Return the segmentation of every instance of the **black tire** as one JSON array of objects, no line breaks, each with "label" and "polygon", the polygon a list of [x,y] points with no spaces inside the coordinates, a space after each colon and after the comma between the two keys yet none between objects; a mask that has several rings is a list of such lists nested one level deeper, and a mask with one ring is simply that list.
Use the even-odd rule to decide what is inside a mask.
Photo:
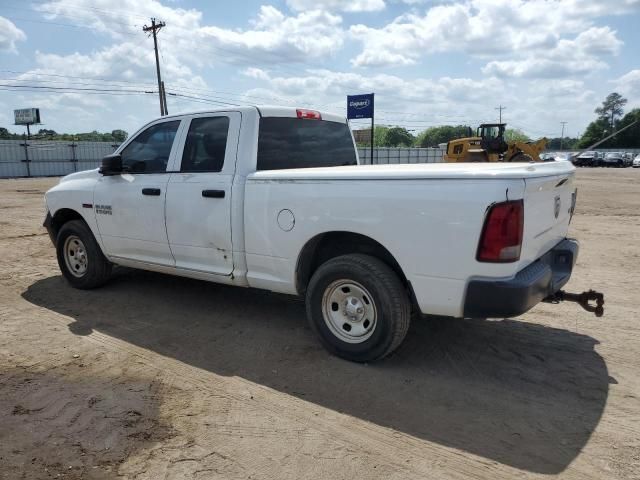
[{"label": "black tire", "polygon": [[[393,352],[402,342],[406,335],[410,324],[411,310],[409,295],[398,276],[388,265],[374,257],[361,254],[350,254],[334,258],[321,265],[313,275],[306,291],[306,305],[307,317],[312,329],[316,333],[327,350],[340,357],[355,362],[369,362],[381,359]],[[331,291],[333,285],[342,280],[350,281],[363,287],[369,295],[376,315],[369,337],[359,343],[350,343],[343,340],[330,329],[330,320],[324,321],[323,306],[325,293]]]},{"label": "black tire", "polygon": [[[57,236],[56,245],[57,258],[60,270],[69,283],[74,287],[80,289],[91,289],[96,288],[102,285],[109,279],[112,267],[112,264],[105,258],[90,229],[83,220],[73,220],[64,224],[60,229]],[[74,238],[79,239],[84,247],[83,251],[86,257],[86,266],[83,272],[72,272],[65,258],[65,246],[68,239],[73,240]]]}]

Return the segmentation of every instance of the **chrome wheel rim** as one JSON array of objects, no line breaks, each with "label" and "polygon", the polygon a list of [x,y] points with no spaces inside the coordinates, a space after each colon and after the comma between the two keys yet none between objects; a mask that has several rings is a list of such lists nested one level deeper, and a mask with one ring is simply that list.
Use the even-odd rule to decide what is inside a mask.
[{"label": "chrome wheel rim", "polygon": [[371,294],[360,284],[352,280],[341,279],[333,282],[325,289],[322,301],[322,312],[325,323],[332,333],[341,340],[351,344],[361,343],[369,339],[375,330],[377,322],[377,310]]},{"label": "chrome wheel rim", "polygon": [[70,235],[64,242],[63,251],[64,260],[68,270],[75,277],[81,277],[87,272],[88,260],[86,249],[84,244],[80,238],[74,235]]}]

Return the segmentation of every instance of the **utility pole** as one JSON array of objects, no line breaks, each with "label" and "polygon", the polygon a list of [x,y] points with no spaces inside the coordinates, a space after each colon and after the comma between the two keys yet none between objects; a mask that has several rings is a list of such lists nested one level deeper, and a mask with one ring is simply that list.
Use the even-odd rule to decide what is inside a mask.
[{"label": "utility pole", "polygon": [[164,81],[161,82],[162,92],[162,100],[164,108],[164,114],[167,115],[168,115],[168,110],[166,96],[165,86]]},{"label": "utility pole", "polygon": [[502,111],[507,108],[499,104],[499,107],[496,107],[495,110],[499,110],[499,123],[502,123]]},{"label": "utility pole", "polygon": [[568,123],[565,121],[560,122],[562,125],[561,141],[560,146],[560,150],[563,150],[563,145],[564,135],[565,125]]},{"label": "utility pole", "polygon": [[150,32],[153,37],[154,43],[155,56],[157,73],[158,89],[160,105],[161,116],[167,115],[166,114],[165,104],[163,98],[163,86],[161,78],[159,61],[157,39],[157,34],[166,24],[161,21],[156,23],[156,19],[151,17],[151,26],[144,25],[143,30],[145,32]]}]

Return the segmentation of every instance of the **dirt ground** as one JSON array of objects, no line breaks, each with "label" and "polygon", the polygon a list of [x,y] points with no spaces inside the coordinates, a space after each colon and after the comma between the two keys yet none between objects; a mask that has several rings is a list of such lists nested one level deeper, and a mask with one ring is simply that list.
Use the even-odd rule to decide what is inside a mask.
[{"label": "dirt ground", "polygon": [[601,289],[606,295],[606,315],[600,320],[571,304],[541,305],[519,318],[492,321],[433,318],[414,322],[403,346],[389,359],[373,365],[351,364],[328,355],[320,346],[305,323],[303,303],[289,297],[120,268],[107,286],[95,291],[75,291],[61,278],[49,239],[41,225],[44,214],[42,195],[57,179],[0,180],[0,478],[143,479],[466,479],[557,478],[570,479],[640,479],[640,321],[637,292],[640,285],[640,169],[583,169],[578,172],[578,207],[570,233],[582,241],[582,250],[568,290]]}]

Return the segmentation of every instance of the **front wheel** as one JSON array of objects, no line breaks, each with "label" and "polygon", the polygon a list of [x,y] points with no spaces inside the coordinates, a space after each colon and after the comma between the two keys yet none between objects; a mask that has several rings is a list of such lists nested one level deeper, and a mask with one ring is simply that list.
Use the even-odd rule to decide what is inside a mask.
[{"label": "front wheel", "polygon": [[335,355],[351,361],[360,362],[367,362],[381,359],[393,352],[401,343],[406,335],[410,322],[410,304],[408,294],[399,277],[388,265],[374,257],[361,254],[351,254],[334,258],[321,265],[312,277],[307,290],[306,299],[307,317],[312,328],[326,348]]},{"label": "front wheel", "polygon": [[63,275],[72,286],[79,289],[92,289],[100,286],[108,280],[112,268],[111,264],[104,256],[89,227],[82,220],[72,220],[62,226],[57,236],[56,247],[58,264]]}]

